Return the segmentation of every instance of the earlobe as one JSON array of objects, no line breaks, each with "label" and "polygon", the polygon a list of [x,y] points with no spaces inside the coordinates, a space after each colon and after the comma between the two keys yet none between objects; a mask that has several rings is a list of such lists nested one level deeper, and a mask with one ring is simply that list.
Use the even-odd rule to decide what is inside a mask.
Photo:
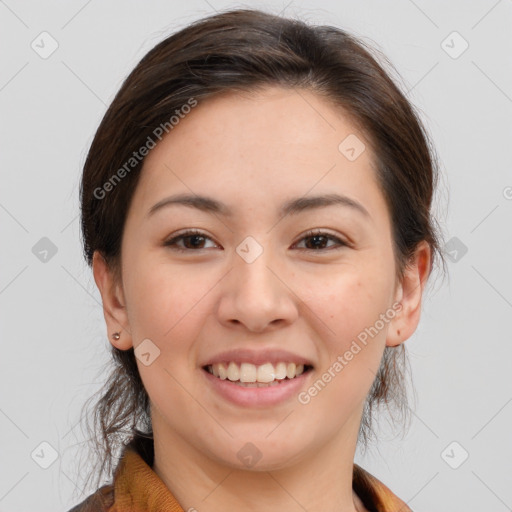
[{"label": "earlobe", "polygon": [[413,257],[405,269],[403,278],[398,287],[398,292],[402,297],[398,299],[402,306],[390,324],[387,335],[386,346],[398,346],[412,336],[418,326],[421,313],[422,296],[430,270],[431,252],[430,246],[426,241],[422,241],[418,245]]},{"label": "earlobe", "polygon": [[121,350],[126,350],[132,347],[133,345],[125,304],[124,296],[122,288],[122,284],[117,282],[112,271],[109,267],[103,256],[99,251],[94,251],[92,266],[94,278],[102,298],[104,316],[110,343],[115,347]]},{"label": "earlobe", "polygon": [[125,338],[122,338],[122,331],[113,332],[110,336],[110,341],[113,346],[121,350],[127,350],[132,347],[132,339],[130,334],[125,329]]}]

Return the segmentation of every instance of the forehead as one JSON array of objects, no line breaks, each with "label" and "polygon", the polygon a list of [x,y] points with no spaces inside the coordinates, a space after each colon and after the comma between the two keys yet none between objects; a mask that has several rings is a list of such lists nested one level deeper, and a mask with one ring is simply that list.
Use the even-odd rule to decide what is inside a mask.
[{"label": "forehead", "polygon": [[149,153],[144,162],[139,193],[148,208],[169,193],[180,192],[212,196],[227,204],[237,203],[241,208],[250,206],[249,198],[256,203],[283,202],[283,198],[335,192],[344,193],[367,205],[368,210],[385,207],[375,176],[369,142],[342,111],[324,98],[304,89],[285,89],[278,87],[269,87],[263,90],[244,94],[229,92],[202,101],[173,128]]},{"label": "forehead", "polygon": [[[258,161],[279,160],[280,155],[285,154],[289,158],[292,151],[301,159],[314,151],[316,157],[326,157],[334,160],[339,154],[339,143],[349,135],[357,135],[360,139],[364,138],[349,119],[348,115],[342,108],[306,89],[295,89],[270,86],[262,90],[243,92],[226,92],[201,101],[189,114],[182,117],[167,138],[184,147],[195,147],[196,151],[188,156],[189,161],[196,155],[208,151],[220,158],[224,155],[226,159],[235,156],[241,156],[240,151],[257,151],[263,149],[268,150],[258,155]],[[148,165],[161,153],[157,148],[146,159]]]}]

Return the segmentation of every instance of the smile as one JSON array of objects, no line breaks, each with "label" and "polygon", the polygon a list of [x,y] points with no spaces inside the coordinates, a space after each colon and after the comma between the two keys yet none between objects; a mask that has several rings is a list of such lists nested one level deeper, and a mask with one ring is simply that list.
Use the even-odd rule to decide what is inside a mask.
[{"label": "smile", "polygon": [[303,364],[297,364],[290,362],[280,362],[276,364],[268,363],[259,366],[249,363],[241,363],[240,365],[233,361],[226,363],[218,363],[206,366],[205,369],[216,377],[222,380],[228,380],[235,383],[249,387],[264,387],[272,384],[275,385],[286,379],[292,379],[300,375],[310,367]]},{"label": "smile", "polygon": [[267,363],[257,366],[250,363],[243,363],[227,362],[225,363],[216,363],[202,367],[202,373],[205,377],[206,381],[219,396],[228,401],[242,407],[267,407],[274,406],[292,399],[303,389],[306,381],[311,375],[313,367],[308,365],[282,362],[275,364]]}]

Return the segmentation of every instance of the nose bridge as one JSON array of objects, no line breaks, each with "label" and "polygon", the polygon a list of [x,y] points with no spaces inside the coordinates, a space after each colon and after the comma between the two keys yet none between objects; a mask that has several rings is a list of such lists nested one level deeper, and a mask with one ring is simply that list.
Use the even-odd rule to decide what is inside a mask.
[{"label": "nose bridge", "polygon": [[283,266],[269,247],[264,247],[253,239],[245,240],[237,248],[233,256],[233,266],[222,297],[219,312],[222,320],[232,322],[236,320],[252,330],[262,330],[269,324],[278,320],[292,321],[296,315],[296,309],[291,291],[284,283],[284,279],[278,275]]},{"label": "nose bridge", "polygon": [[266,248],[253,261],[245,259],[244,256],[237,255],[238,262],[235,257],[234,269],[236,273],[235,283],[237,295],[250,297],[252,294],[260,301],[270,302],[279,292],[276,288],[276,278],[274,274],[270,269],[273,261],[276,265],[276,260],[272,257],[270,249]]}]

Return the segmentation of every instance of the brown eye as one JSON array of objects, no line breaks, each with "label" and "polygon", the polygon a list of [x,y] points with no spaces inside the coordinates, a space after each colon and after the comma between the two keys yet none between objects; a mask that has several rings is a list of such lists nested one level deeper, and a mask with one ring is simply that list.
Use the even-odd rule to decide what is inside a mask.
[{"label": "brown eye", "polygon": [[308,250],[316,251],[324,249],[332,249],[332,247],[326,247],[328,241],[333,241],[339,246],[347,246],[349,245],[339,238],[332,235],[326,232],[318,231],[313,231],[307,233],[300,241],[307,240],[311,242],[307,242],[305,249]]},{"label": "brown eye", "polygon": [[[206,241],[211,239],[199,231],[191,230],[192,231],[187,231],[164,242],[164,246],[172,247],[174,249],[180,251],[191,251],[205,249],[204,245]],[[182,246],[178,246],[178,242],[183,242]]]}]

